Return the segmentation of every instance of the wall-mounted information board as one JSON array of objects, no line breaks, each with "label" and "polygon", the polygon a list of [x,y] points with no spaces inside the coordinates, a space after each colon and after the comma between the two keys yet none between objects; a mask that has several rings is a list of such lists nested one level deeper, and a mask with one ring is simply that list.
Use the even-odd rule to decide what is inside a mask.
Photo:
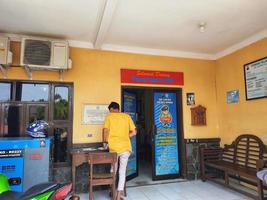
[{"label": "wall-mounted information board", "polygon": [[267,57],[261,59],[244,65],[245,84],[246,86],[246,99],[248,100],[267,97]]},{"label": "wall-mounted information board", "polygon": [[83,107],[83,113],[82,120],[82,124],[87,124],[100,125],[104,123],[105,116],[109,113],[108,106],[107,104],[84,104]]}]

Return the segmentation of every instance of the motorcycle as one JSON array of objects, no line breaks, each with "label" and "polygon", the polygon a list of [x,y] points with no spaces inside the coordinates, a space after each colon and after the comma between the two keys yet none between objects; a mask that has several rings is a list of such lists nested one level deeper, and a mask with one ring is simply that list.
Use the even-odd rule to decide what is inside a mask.
[{"label": "motorcycle", "polygon": [[31,187],[25,192],[18,192],[10,191],[9,182],[8,184],[8,179],[4,174],[0,174],[0,200],[79,200],[79,196],[73,196],[72,193],[72,185],[71,183],[67,184],[62,184],[47,182],[45,183],[41,183]]}]

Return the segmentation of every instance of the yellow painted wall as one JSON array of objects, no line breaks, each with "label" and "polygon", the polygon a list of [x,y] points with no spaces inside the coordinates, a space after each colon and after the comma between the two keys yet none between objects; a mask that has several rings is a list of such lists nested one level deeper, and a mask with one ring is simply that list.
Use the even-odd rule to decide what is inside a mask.
[{"label": "yellow painted wall", "polygon": [[[267,144],[267,98],[246,101],[245,92],[245,86],[243,65],[267,56],[267,39],[263,39],[236,52],[222,58],[216,61],[216,80],[217,102],[219,125],[219,135],[222,139],[222,144],[229,143],[235,139],[238,135],[246,133],[247,134],[254,134],[258,136]],[[241,102],[232,104],[227,104],[226,95],[226,91],[239,89],[240,101]]]},{"label": "yellow painted wall", "polygon": [[[73,133],[73,143],[100,142],[102,125],[82,125],[82,106],[84,103],[99,104],[109,104],[111,100],[121,102],[121,94],[120,71],[121,68],[137,69],[156,70],[184,72],[185,85],[182,87],[183,95],[183,114],[184,132],[185,138],[195,138],[218,137],[218,124],[216,103],[215,74],[215,61],[166,57],[112,52],[75,48],[70,48],[70,56],[73,62],[73,68],[64,74],[64,81],[74,82],[74,110]],[[194,92],[196,97],[196,105],[201,104],[207,108],[207,126],[191,126],[190,106],[186,105],[186,92]],[[33,80],[59,80],[58,74],[54,72],[40,71],[33,71]],[[28,79],[23,69],[19,68],[11,68],[8,72],[8,78],[13,79]],[[87,135],[90,133],[93,137],[88,138]],[[2,73],[0,77],[2,79]]]},{"label": "yellow painted wall", "polygon": [[[70,48],[70,56],[73,62],[73,69],[64,73],[64,81],[74,82],[74,118],[73,125],[74,143],[95,142],[101,141],[101,125],[82,125],[81,121],[82,117],[82,106],[84,103],[101,104],[107,104],[111,101],[121,101],[120,68],[155,70],[174,71],[184,72],[185,84],[182,88],[183,90],[183,112],[184,132],[185,138],[222,137],[222,144],[229,143],[235,139],[239,134],[248,133],[256,134],[267,143],[267,98],[248,101],[245,98],[245,87],[243,65],[266,56],[267,48],[267,39],[264,39],[235,52],[216,61],[155,56],[112,52],[75,48]],[[186,105],[186,92],[195,92],[196,98],[196,105],[200,104],[207,107],[207,126],[191,126],[190,107]],[[58,73],[47,71],[33,71],[33,80],[41,80],[58,81],[59,77]],[[13,67],[8,70],[8,79],[28,79],[24,70],[20,67]],[[240,103],[227,104],[226,95],[226,91],[238,89],[240,94]],[[89,134],[93,134],[91,138],[86,137]],[[0,79],[3,79],[1,72]]]}]

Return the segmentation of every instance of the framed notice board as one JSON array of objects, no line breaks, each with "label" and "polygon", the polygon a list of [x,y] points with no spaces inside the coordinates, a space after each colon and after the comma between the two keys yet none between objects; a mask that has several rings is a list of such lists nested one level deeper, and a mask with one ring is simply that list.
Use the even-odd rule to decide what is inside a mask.
[{"label": "framed notice board", "polygon": [[267,96],[267,57],[260,59],[244,65],[245,88],[246,90],[246,99],[249,100],[261,98],[266,98]]},{"label": "framed notice board", "polygon": [[107,115],[109,111],[108,109],[108,105],[106,104],[84,104],[83,107],[82,124],[84,125],[88,124],[91,125],[100,125],[104,124],[104,120],[106,115]]}]

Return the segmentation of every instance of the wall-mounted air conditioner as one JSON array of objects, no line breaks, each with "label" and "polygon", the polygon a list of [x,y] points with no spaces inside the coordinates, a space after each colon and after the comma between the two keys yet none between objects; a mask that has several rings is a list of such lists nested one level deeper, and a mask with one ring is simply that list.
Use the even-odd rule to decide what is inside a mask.
[{"label": "wall-mounted air conditioner", "polygon": [[0,64],[5,65],[11,64],[12,62],[12,54],[9,50],[10,46],[10,42],[8,37],[2,37],[1,35],[0,40]]},{"label": "wall-mounted air conditioner", "polygon": [[69,46],[67,41],[62,40],[58,40],[38,38],[22,38],[21,49],[21,56],[20,61],[21,65],[26,66],[33,68],[50,69],[67,69],[71,68],[71,65],[69,61]]}]

